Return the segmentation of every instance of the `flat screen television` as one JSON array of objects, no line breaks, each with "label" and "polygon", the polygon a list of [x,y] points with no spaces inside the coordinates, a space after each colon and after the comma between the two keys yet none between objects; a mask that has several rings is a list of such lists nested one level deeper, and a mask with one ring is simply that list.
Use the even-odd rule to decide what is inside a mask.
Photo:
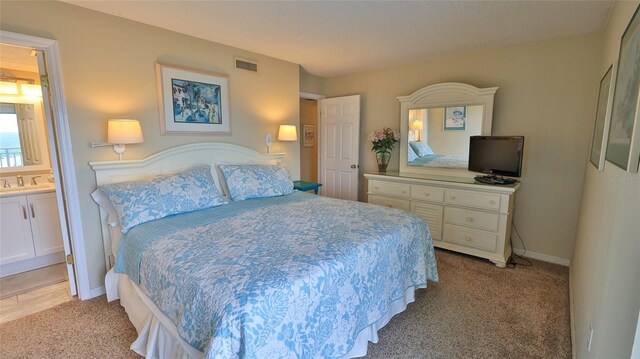
[{"label": "flat screen television", "polygon": [[524,136],[470,136],[470,142],[468,168],[469,171],[480,172],[489,175],[483,177],[479,176],[475,179],[483,183],[502,184],[511,184],[516,180],[499,178],[495,175],[517,177],[521,177],[524,142]]}]

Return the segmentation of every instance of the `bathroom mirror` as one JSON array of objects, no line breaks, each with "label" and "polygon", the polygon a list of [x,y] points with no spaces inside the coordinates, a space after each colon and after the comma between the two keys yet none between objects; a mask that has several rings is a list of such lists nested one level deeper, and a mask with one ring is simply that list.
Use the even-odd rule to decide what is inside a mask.
[{"label": "bathroom mirror", "polygon": [[477,135],[491,135],[493,100],[497,87],[483,89],[460,83],[444,83],[425,87],[408,96],[398,97],[401,104],[400,172],[471,176],[467,170],[469,151],[469,137]]},{"label": "bathroom mirror", "polygon": [[50,162],[42,106],[40,101],[33,102],[13,100],[0,102],[0,173],[5,174],[39,171],[45,171],[50,169]]}]

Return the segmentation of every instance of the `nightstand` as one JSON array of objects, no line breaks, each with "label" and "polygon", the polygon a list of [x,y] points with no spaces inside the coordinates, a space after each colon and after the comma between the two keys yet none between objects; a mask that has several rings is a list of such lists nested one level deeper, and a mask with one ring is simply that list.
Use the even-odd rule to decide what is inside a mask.
[{"label": "nightstand", "polygon": [[320,183],[312,182],[308,181],[296,180],[297,181],[293,181],[295,190],[306,191],[304,192],[312,190],[317,194],[318,194],[319,187],[323,185]]}]

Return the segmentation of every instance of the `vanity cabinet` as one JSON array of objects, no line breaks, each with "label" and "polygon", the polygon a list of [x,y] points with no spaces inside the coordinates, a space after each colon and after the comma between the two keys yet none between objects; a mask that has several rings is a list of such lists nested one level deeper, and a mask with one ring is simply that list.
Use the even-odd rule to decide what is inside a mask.
[{"label": "vanity cabinet", "polygon": [[496,186],[480,184],[468,179],[414,174],[401,174],[397,172],[384,173],[370,173],[364,174],[368,181],[368,202],[411,212],[428,222],[434,246],[488,259],[499,267],[504,267],[511,254],[510,238],[513,212],[515,201],[515,194],[520,185]]},{"label": "vanity cabinet", "polygon": [[[52,192],[4,197],[0,198],[0,265],[33,259],[44,258],[64,251],[57,205],[56,194],[53,190]],[[53,264],[46,260],[39,260],[27,269]],[[60,262],[59,255],[55,257],[55,262]],[[3,270],[2,275],[10,275]]]}]

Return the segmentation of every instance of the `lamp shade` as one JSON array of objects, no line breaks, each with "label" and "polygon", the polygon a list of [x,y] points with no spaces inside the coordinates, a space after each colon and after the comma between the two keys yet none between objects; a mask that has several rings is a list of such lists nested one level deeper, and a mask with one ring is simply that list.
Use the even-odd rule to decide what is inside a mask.
[{"label": "lamp shade", "polygon": [[424,125],[423,126],[423,122],[420,120],[415,120],[413,124],[415,130],[422,130]]},{"label": "lamp shade", "polygon": [[297,141],[297,133],[296,126],[294,125],[280,125],[278,135],[278,140],[281,141]]},{"label": "lamp shade", "polygon": [[142,143],[144,140],[140,124],[138,120],[126,119],[113,119],[108,121],[108,143],[113,144],[129,144]]}]

